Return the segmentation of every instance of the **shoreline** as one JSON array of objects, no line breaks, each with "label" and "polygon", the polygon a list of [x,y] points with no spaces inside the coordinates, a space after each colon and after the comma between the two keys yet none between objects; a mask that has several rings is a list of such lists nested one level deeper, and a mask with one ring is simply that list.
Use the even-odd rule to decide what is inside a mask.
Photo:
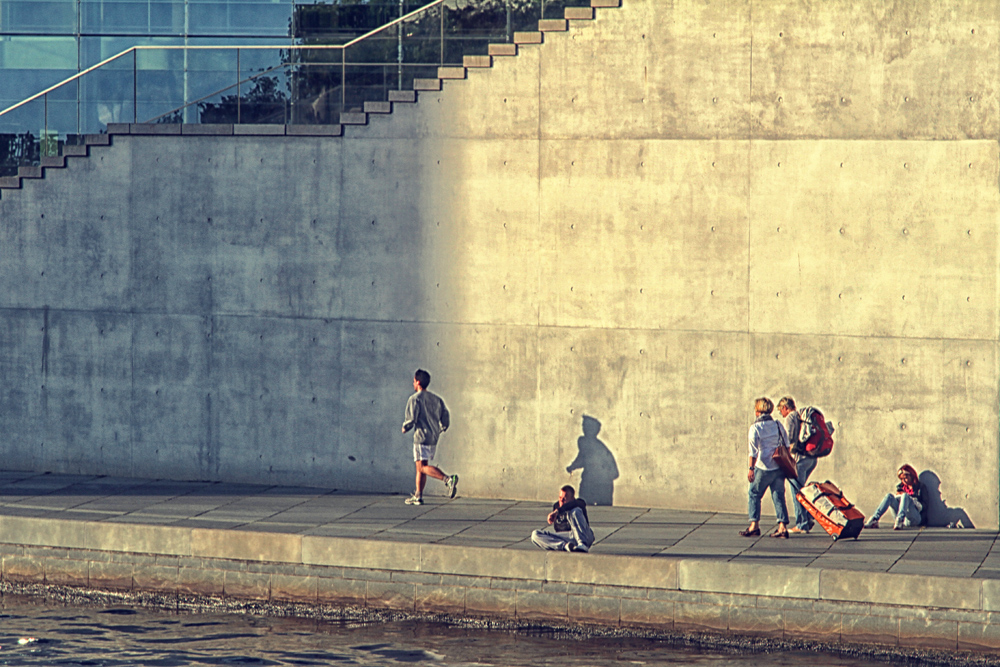
[{"label": "shoreline", "polygon": [[182,614],[217,614],[313,620],[319,623],[355,622],[378,623],[410,622],[445,624],[475,630],[551,637],[561,639],[590,639],[594,638],[635,639],[664,643],[672,647],[684,647],[735,655],[746,655],[792,651],[834,655],[844,658],[854,658],[892,665],[902,664],[931,667],[1000,667],[1000,656],[972,652],[923,649],[902,649],[873,644],[836,643],[800,640],[784,640],[732,633],[728,634],[668,632],[645,628],[614,628],[583,623],[569,624],[536,620],[526,621],[490,617],[414,612],[339,605],[244,600],[206,595],[174,595],[143,591],[124,591],[2,581],[0,585],[0,599],[32,604],[43,604],[85,608],[119,607]]}]

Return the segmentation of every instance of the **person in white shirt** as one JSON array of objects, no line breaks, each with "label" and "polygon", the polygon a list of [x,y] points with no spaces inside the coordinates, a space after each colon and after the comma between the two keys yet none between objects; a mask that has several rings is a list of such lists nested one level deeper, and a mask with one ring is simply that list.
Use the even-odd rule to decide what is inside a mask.
[{"label": "person in white shirt", "polygon": [[756,399],[754,407],[756,418],[749,430],[748,503],[749,527],[738,534],[745,537],[755,537],[761,535],[759,524],[762,495],[770,488],[777,519],[778,527],[771,537],[788,538],[788,516],[785,500],[785,481],[784,474],[773,460],[773,455],[779,444],[788,444],[788,437],[782,424],[772,419],[771,414],[774,408],[773,402],[766,397]]}]

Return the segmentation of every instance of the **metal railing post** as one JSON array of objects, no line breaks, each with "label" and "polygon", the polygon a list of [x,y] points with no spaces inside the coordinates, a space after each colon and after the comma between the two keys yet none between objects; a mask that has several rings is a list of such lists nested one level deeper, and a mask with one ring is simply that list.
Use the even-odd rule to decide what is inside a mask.
[{"label": "metal railing post", "polygon": [[237,117],[237,124],[241,124],[241,52],[239,47],[236,48],[236,85]]},{"label": "metal railing post", "polygon": [[133,124],[137,123],[137,83],[137,51],[133,49]]}]

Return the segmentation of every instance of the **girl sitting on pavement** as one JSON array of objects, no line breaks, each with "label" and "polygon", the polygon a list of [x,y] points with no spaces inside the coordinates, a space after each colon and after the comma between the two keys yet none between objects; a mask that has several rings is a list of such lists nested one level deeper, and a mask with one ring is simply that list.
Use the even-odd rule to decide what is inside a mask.
[{"label": "girl sitting on pavement", "polygon": [[895,515],[894,530],[899,530],[904,527],[919,526],[923,523],[922,513],[924,504],[923,488],[913,467],[905,463],[898,469],[897,476],[900,481],[894,493],[887,494],[867,523],[865,528],[879,528],[879,518],[891,507]]}]

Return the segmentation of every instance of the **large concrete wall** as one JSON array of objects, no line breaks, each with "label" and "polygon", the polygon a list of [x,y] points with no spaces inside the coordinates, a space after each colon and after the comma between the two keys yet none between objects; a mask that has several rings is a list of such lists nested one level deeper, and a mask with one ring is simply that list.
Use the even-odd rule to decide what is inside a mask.
[{"label": "large concrete wall", "polygon": [[[889,488],[897,465],[908,460],[939,488],[948,509],[965,511],[978,527],[998,526],[998,235],[1000,8],[994,2],[678,2],[629,0],[610,10],[470,76],[339,139],[247,137],[117,137],[109,150],[0,200],[0,349],[3,461],[13,468],[407,491],[413,482],[408,440],[398,432],[413,368],[429,367],[456,420],[441,447],[440,465],[461,475],[463,495],[548,499],[563,482],[580,483],[591,501],[741,511],[745,506],[746,433],[756,395],[791,395],[822,408],[837,424],[837,447],[813,477],[836,480],[867,512]],[[587,470],[566,471],[582,453]]]}]

